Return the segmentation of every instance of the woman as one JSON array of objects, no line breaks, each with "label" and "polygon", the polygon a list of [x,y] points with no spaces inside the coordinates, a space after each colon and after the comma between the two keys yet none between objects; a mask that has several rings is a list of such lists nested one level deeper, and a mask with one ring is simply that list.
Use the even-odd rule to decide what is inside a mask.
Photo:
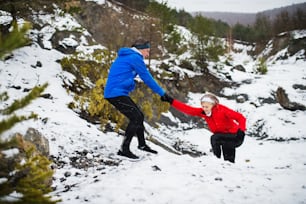
[{"label": "woman", "polygon": [[201,104],[202,108],[193,107],[183,103],[177,100],[170,97],[170,96],[166,94],[160,98],[162,99],[160,100],[169,102],[173,107],[180,111],[189,115],[201,117],[206,121],[208,126],[210,130],[213,134],[211,137],[211,144],[214,155],[219,158],[221,157],[221,146],[224,160],[229,161],[233,163],[235,162],[235,148],[239,147],[243,143],[245,134],[246,126],[246,118],[242,114],[235,111],[219,103],[219,101],[215,95],[211,94],[205,94],[201,99]]}]

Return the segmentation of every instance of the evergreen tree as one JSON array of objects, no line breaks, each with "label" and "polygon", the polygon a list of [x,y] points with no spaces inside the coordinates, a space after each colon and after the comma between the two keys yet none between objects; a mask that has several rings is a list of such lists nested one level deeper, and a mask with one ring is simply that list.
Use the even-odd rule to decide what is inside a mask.
[{"label": "evergreen tree", "polygon": [[183,8],[182,10],[179,10],[176,16],[177,22],[177,24],[182,26],[187,27],[190,23],[193,17],[192,17],[190,13],[186,12]]},{"label": "evergreen tree", "polygon": [[169,26],[170,26],[176,23],[175,14],[175,10],[169,8],[166,1],[164,1],[161,3],[159,3],[154,1],[150,3],[146,9],[146,11],[150,16],[155,17],[160,19],[160,26],[163,37],[169,30]]},{"label": "evergreen tree", "polygon": [[282,32],[289,31],[293,28],[294,25],[293,24],[291,21],[291,17],[290,19],[289,14],[287,11],[283,11],[277,15],[276,18],[273,23],[273,31],[274,35],[275,35]]},{"label": "evergreen tree", "polygon": [[306,29],[306,11],[305,11],[301,9],[297,9],[295,13],[292,16],[292,24],[293,22],[294,29]]},{"label": "evergreen tree", "polygon": [[[51,192],[50,183],[52,178],[53,172],[50,168],[50,162],[47,157],[43,156],[40,152],[38,152],[32,143],[24,141],[22,137],[18,134],[9,140],[4,140],[2,137],[2,133],[22,121],[38,117],[33,113],[29,116],[18,116],[14,114],[14,112],[28,105],[33,100],[40,96],[47,86],[47,83],[39,87],[34,87],[30,93],[21,99],[15,101],[8,107],[0,111],[3,116],[8,118],[0,120],[0,177],[5,179],[5,181],[0,183],[0,203],[24,203],[22,204],[33,203],[52,204],[58,202],[52,200],[51,197],[45,195]],[[18,149],[18,154],[11,159],[4,157],[2,152],[10,149]],[[2,93],[0,98],[2,102],[8,99],[7,93]],[[16,198],[12,199],[12,193],[16,192],[19,196]]]},{"label": "evergreen tree", "polygon": [[[42,85],[44,86],[38,87],[34,87],[28,95],[23,98],[19,100],[15,100],[10,106],[2,110],[0,110],[1,115],[6,115],[9,117],[6,119],[4,119],[0,121],[0,135],[5,131],[9,129],[15,125],[15,124],[24,120],[32,119],[37,117],[37,115],[33,113],[29,116],[18,116],[14,114],[13,113],[17,110],[22,108],[29,104],[29,103],[40,95],[44,90],[47,86],[47,84]],[[0,95],[7,95],[7,93],[4,93]]]},{"label": "evergreen tree", "polygon": [[256,17],[256,20],[254,26],[254,30],[256,42],[260,42],[264,43],[268,41],[272,36],[271,22],[267,16],[260,14],[259,13]]},{"label": "evergreen tree", "polygon": [[214,26],[212,21],[202,16],[199,15],[194,18],[189,26],[191,31],[194,34],[193,41],[192,43],[191,41],[192,51],[196,60],[200,63],[206,62],[208,60],[212,60],[216,61],[218,60],[218,56],[224,54],[225,51],[219,39],[214,37]]},{"label": "evergreen tree", "polygon": [[223,22],[220,20],[216,21],[215,20],[211,21],[213,22],[214,35],[217,37],[225,38],[227,33],[230,28],[230,27],[227,23]]},{"label": "evergreen tree", "polygon": [[234,25],[232,29],[232,35],[234,39],[244,41],[250,42],[254,42],[255,38],[254,36],[254,32],[251,26],[245,26],[239,23],[238,23]]},{"label": "evergreen tree", "polygon": [[24,46],[29,43],[30,40],[25,35],[30,28],[32,26],[28,23],[26,23],[21,27],[19,27],[16,21],[14,21],[10,24],[12,24],[12,31],[7,33],[6,35],[6,31],[3,31],[1,28],[0,37],[0,58],[1,60],[4,56],[12,51],[17,48]]},{"label": "evergreen tree", "polygon": [[[0,120],[0,177],[2,180],[0,183],[0,203],[25,204],[30,204],[35,203],[40,204],[54,204],[58,202],[51,199],[51,197],[46,195],[51,192],[50,184],[52,179],[53,172],[50,167],[50,162],[47,157],[44,156],[38,152],[32,143],[24,141],[21,135],[15,136],[8,140],[3,140],[2,133],[8,130],[18,123],[25,120],[32,119],[37,117],[36,113],[32,113],[28,116],[17,116],[14,112],[25,107],[33,100],[40,96],[47,86],[47,83],[42,86],[33,88],[30,93],[23,98],[15,101],[12,104],[0,111],[3,119]],[[15,21],[12,22],[13,28],[11,32],[9,32],[1,28],[0,37],[0,59],[15,49],[26,45],[29,41],[25,34],[30,27],[29,24],[25,24],[20,29]],[[13,156],[8,158],[4,155],[5,150],[17,150],[17,153]],[[8,100],[8,96],[7,92],[0,93],[0,103]]]}]

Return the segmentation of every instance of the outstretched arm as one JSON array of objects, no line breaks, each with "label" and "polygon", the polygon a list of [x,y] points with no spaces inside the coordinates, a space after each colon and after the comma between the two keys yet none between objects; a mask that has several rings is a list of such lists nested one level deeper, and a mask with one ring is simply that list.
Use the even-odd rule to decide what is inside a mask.
[{"label": "outstretched arm", "polygon": [[171,105],[176,109],[186,114],[194,116],[199,116],[199,117],[203,115],[203,113],[202,115],[203,109],[201,108],[193,107],[186,104],[175,99],[174,99]]},{"label": "outstretched arm", "polygon": [[151,88],[153,91],[161,96],[162,96],[166,93],[165,92],[161,86],[159,86],[159,85],[152,76],[150,72],[148,70],[143,60],[140,56],[136,55],[134,60],[133,62],[135,70],[139,76],[149,88]]}]

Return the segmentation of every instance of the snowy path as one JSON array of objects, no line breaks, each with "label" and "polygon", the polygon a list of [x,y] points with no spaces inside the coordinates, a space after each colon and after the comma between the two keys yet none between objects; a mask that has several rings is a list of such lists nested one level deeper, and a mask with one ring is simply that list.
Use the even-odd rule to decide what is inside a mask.
[{"label": "snowy path", "polygon": [[[142,160],[137,162],[125,161],[121,162],[119,166],[102,173],[93,169],[90,172],[87,178],[81,178],[82,182],[72,191],[62,194],[64,203],[90,203],[94,204],[105,203],[125,204],[134,203],[140,203],[153,204],[160,203],[164,204],[169,203],[191,203],[195,204],[199,203],[239,203],[243,204],[250,203],[267,203],[271,204],[290,203],[306,203],[306,159],[305,142],[278,143],[274,142],[265,142],[257,141],[251,138],[247,138],[246,142],[242,147],[238,149],[236,163],[233,164],[219,160],[210,153],[206,156],[195,158],[188,156],[179,156],[166,152],[158,147],[151,144],[151,146],[159,150],[159,155],[147,155],[135,149],[134,150],[137,154],[146,157]],[[209,148],[209,137],[198,136],[199,141],[202,140],[202,146],[208,150]],[[189,132],[185,132],[184,137],[194,135],[195,130]],[[93,178],[99,180],[93,183]],[[199,130],[200,134],[204,130]],[[156,171],[156,166],[160,169]],[[136,146],[136,143],[131,146]]]}]

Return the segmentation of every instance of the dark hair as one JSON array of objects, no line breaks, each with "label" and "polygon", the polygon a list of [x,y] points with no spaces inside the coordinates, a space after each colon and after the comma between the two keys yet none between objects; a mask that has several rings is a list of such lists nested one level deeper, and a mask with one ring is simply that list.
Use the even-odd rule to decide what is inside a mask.
[{"label": "dark hair", "polygon": [[134,47],[138,49],[145,49],[150,48],[150,42],[141,38],[137,39],[131,46],[132,47]]}]

